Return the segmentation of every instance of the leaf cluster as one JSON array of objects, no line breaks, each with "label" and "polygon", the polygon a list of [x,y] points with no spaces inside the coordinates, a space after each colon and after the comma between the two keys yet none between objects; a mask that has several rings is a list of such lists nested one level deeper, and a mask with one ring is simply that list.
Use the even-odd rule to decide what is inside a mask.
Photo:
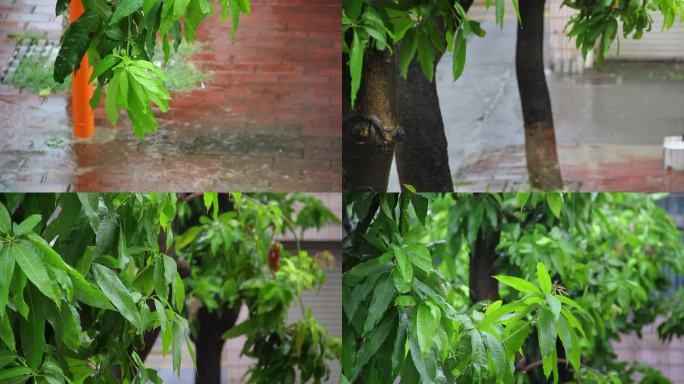
[{"label": "leaf cluster", "polygon": [[[170,223],[175,215],[175,195],[150,193],[67,194],[5,194],[0,199],[0,341],[0,378],[3,383],[22,383],[28,380],[37,383],[114,383],[123,380],[137,383],[162,382],[154,370],[145,368],[136,350],[145,333],[160,327],[171,341],[175,370],[179,373],[181,345],[188,332],[187,322],[180,315],[184,299],[183,285],[173,263],[161,253],[157,238],[161,231],[170,231]],[[152,273],[164,264],[163,273]],[[152,300],[155,304],[153,309],[147,304]]]}]

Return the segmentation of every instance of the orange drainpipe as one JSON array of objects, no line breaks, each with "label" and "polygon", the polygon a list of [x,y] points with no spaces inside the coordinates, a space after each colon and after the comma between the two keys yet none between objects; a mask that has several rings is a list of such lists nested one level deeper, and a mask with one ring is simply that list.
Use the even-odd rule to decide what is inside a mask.
[{"label": "orange drainpipe", "polygon": [[[89,103],[94,92],[94,88],[89,82],[92,71],[88,63],[88,56],[86,53],[81,61],[79,69],[73,74],[72,83],[72,102],[73,124],[74,136],[78,138],[89,138],[93,136],[94,130],[94,115]],[[70,21],[73,22],[79,18],[84,11],[84,8],[81,0],[72,0],[70,3]]]}]

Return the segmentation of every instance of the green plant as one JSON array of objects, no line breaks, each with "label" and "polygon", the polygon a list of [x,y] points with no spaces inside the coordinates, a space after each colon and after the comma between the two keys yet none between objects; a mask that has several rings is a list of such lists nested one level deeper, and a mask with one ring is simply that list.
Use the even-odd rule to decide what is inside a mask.
[{"label": "green plant", "polygon": [[[248,319],[237,325],[227,324],[224,339],[245,335],[247,339],[241,352],[255,360],[246,375],[249,383],[266,383],[271,382],[288,383],[312,381],[319,384],[329,376],[326,360],[335,359],[339,354],[339,341],[330,337],[301,301],[301,292],[318,287],[324,282],[325,274],[322,267],[329,262],[330,255],[324,254],[312,256],[298,246],[295,253],[287,252],[275,237],[289,232],[299,239],[304,230],[338,220],[319,200],[303,194],[268,194],[246,195],[234,192],[229,201],[226,195],[220,198],[230,206],[219,211],[219,197],[215,195],[204,200],[204,207],[200,207],[199,199],[183,203],[179,210],[185,216],[205,208],[210,210],[210,216],[200,216],[197,225],[189,226],[176,239],[176,248],[179,256],[191,271],[186,280],[189,300],[194,303],[195,313],[189,313],[189,318],[197,318],[197,311],[203,310],[218,318],[223,308],[238,309],[244,304],[248,310]],[[289,309],[296,304],[300,305],[302,320],[287,325],[286,318]],[[190,323],[200,343],[203,323],[199,320]]]},{"label": "green plant", "polygon": [[176,263],[161,252],[158,237],[164,233],[170,236],[170,225],[175,216],[176,195],[158,193],[136,194],[131,193],[81,194],[3,194],[0,198],[0,379],[3,383],[76,383],[161,382],[155,371],[144,366],[139,352],[145,335],[160,328],[165,354],[171,346],[174,370],[179,373],[182,342],[187,342],[188,323],[181,315],[185,298],[183,284],[176,270]]},{"label": "green plant", "polygon": [[31,57],[27,56],[21,62],[11,79],[11,84],[19,88],[25,88],[34,93],[38,93],[44,90],[51,90],[61,91],[69,89],[71,85],[70,79],[66,79],[65,83],[57,83],[52,76],[52,62],[46,57]]},{"label": "green plant", "polygon": [[667,214],[656,206],[651,196],[635,194],[572,194],[550,193],[490,194],[384,194],[364,193],[345,195],[345,213],[353,228],[344,239],[343,312],[343,373],[348,382],[392,382],[399,376],[403,382],[486,382],[523,383],[546,382],[552,374],[554,382],[633,383],[636,371],[644,375],[643,383],[668,381],[656,370],[638,363],[630,366],[617,360],[611,343],[622,333],[637,332],[660,316],[667,319],[659,333],[663,339],[678,335],[682,293],[672,295],[663,269],[684,274],[684,262],[680,234]]},{"label": "green plant", "polygon": [[[102,0],[84,2],[85,12],[68,27],[61,39],[62,45],[54,65],[54,80],[60,83],[80,65],[81,58],[88,52],[90,62],[95,69],[91,80],[97,83],[91,106],[97,106],[103,89],[106,89],[106,101],[107,117],[112,124],[116,124],[120,108],[128,112],[136,137],[142,138],[144,134],[157,131],[157,123],[149,103],[154,102],[162,112],[167,111],[168,95],[167,88],[159,81],[165,78],[152,62],[158,34],[161,38],[165,62],[169,58],[172,49],[177,50],[184,36],[188,40],[194,40],[198,26],[207,16],[216,12],[210,0],[124,0],[113,3]],[[231,39],[235,36],[240,14],[250,12],[250,0],[220,0],[220,16],[224,22],[231,15]],[[58,0],[55,13],[60,16],[67,8],[70,0]],[[137,72],[133,68],[142,69]]]}]

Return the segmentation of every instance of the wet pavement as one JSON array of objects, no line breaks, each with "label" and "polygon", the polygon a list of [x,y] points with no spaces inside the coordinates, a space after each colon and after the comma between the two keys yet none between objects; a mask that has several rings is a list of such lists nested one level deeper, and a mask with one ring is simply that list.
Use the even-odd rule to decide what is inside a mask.
[{"label": "wet pavement", "polygon": [[[230,45],[229,26],[221,24],[218,17],[209,17],[198,32],[198,40],[207,43],[203,51],[190,57],[198,67],[210,73],[210,77],[199,90],[174,95],[168,114],[157,114],[160,131],[141,140],[134,138],[126,118],[113,128],[106,120],[102,108],[96,110],[96,138],[78,142],[72,139],[67,95],[53,95],[44,100],[4,85],[0,87],[0,130],[5,138],[0,143],[0,186],[1,190],[82,191],[140,191],[153,190],[332,191],[341,189],[341,97],[339,0],[313,0],[305,2],[307,11],[301,12],[302,0],[252,0],[252,14],[241,18],[235,43]],[[47,19],[39,25],[16,21],[38,10],[46,17],[54,11],[54,2],[45,0],[14,0],[11,5],[0,5],[0,67],[6,65],[14,45],[11,34],[27,30],[50,30],[53,35],[60,36],[61,20]]]},{"label": "wet pavement", "polygon": [[[569,190],[650,190],[661,187],[665,190],[684,190],[684,172],[667,172],[662,169],[662,143],[665,136],[684,134],[684,63],[643,63],[609,62],[602,69],[585,71],[581,76],[547,72],[547,76],[553,107],[562,170]],[[497,191],[505,185],[507,189],[527,188],[527,176],[523,149],[524,133],[514,64],[515,48],[515,21],[508,17],[501,32],[492,21],[483,21],[483,27],[489,32],[484,39],[472,38],[468,46],[468,58],[463,76],[456,82],[452,81],[450,55],[445,55],[439,64],[436,77],[449,148],[450,167],[458,189]],[[398,179],[393,171],[389,189],[398,190]]]}]

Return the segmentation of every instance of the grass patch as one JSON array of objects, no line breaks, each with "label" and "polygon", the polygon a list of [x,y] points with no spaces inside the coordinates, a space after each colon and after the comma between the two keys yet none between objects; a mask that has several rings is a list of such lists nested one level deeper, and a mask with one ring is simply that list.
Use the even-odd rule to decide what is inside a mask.
[{"label": "grass patch", "polygon": [[23,88],[29,90],[42,96],[46,96],[55,91],[63,91],[69,89],[71,85],[71,77],[67,78],[63,84],[56,83],[53,78],[53,71],[54,61],[44,57],[39,58],[27,56],[23,58],[20,64],[11,79],[11,84],[19,88]]},{"label": "grass patch", "polygon": [[154,58],[155,64],[161,65],[168,76],[168,81],[163,83],[170,91],[178,93],[187,92],[197,89],[200,83],[208,80],[211,75],[207,72],[203,71],[196,67],[192,62],[188,60],[188,57],[202,50],[205,44],[200,42],[195,41],[189,43],[184,41],[178,48],[178,51],[171,54],[166,65],[162,64],[163,60],[163,54],[161,48],[157,45]]},{"label": "grass patch", "polygon": [[[188,60],[189,56],[202,50],[205,44],[198,42],[187,43],[183,41],[177,52],[172,53],[167,63],[163,65],[163,55],[161,48],[157,49],[153,60],[157,65],[161,65],[168,76],[168,81],[164,83],[169,91],[177,93],[188,92],[198,88],[200,83],[209,79],[210,73],[201,70]],[[25,56],[9,82],[16,87],[25,89],[45,97],[56,91],[65,91],[71,89],[71,76],[67,77],[64,83],[60,84],[54,81],[53,76],[54,60],[46,57],[33,57]],[[38,32],[27,31],[13,37],[19,42],[26,40],[34,41],[45,37]]]}]

